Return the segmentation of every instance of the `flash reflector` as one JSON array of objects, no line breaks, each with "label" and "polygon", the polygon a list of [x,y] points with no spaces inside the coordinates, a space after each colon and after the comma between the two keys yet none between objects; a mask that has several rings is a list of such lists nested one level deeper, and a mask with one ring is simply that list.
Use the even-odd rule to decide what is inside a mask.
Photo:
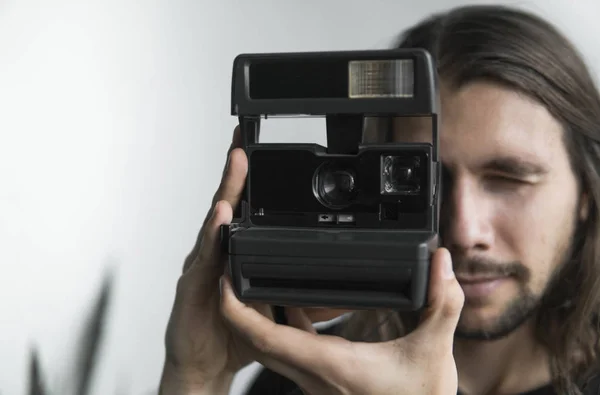
[{"label": "flash reflector", "polygon": [[409,98],[414,96],[414,65],[412,59],[398,59],[394,60],[379,60],[349,61],[349,98]]}]

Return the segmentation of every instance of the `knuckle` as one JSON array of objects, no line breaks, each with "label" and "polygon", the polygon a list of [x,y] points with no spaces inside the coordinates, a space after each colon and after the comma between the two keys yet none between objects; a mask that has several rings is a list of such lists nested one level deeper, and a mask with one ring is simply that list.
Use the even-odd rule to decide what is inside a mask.
[{"label": "knuckle", "polygon": [[195,259],[198,254],[200,246],[201,240],[200,238],[199,238],[192,249],[187,255],[184,260],[182,270],[182,274],[188,271]]},{"label": "knuckle", "polygon": [[228,320],[229,312],[229,306],[226,301],[224,297],[222,292],[220,292],[220,296],[219,305],[218,309],[221,316],[223,318],[227,321]]},{"label": "knuckle", "polygon": [[448,293],[447,298],[448,298],[443,310],[445,315],[449,317],[453,317],[458,316],[461,312],[464,305],[464,294],[462,290],[458,284],[454,285],[452,291]]},{"label": "knuckle", "polygon": [[205,217],[196,238],[194,245],[191,250],[187,255],[184,260],[182,267],[182,272],[186,273],[198,258],[204,249],[203,245],[206,238],[207,231],[210,231],[211,225],[211,221],[213,221],[215,210],[215,208],[217,201],[213,199],[211,207]]},{"label": "knuckle", "polygon": [[195,256],[194,252],[193,252],[189,254],[188,255],[185,259],[183,264],[182,273],[184,273],[188,271],[192,264]]},{"label": "knuckle", "polygon": [[176,290],[176,295],[181,296],[182,296],[186,295],[190,293],[190,288],[194,286],[189,284],[191,283],[190,282],[187,275],[186,277],[185,273],[184,275],[180,276],[178,280],[177,279]]},{"label": "knuckle", "polygon": [[211,249],[211,245],[207,241],[207,239],[203,239],[196,255],[193,259],[191,265],[203,266],[209,266],[210,264]]}]

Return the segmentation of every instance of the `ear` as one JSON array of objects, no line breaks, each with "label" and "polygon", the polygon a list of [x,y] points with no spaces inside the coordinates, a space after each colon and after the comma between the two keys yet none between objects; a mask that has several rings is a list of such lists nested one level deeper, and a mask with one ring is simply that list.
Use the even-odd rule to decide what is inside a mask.
[{"label": "ear", "polygon": [[579,217],[582,222],[584,222],[588,219],[589,215],[590,202],[589,195],[587,192],[583,192],[581,196],[580,202],[579,213]]}]

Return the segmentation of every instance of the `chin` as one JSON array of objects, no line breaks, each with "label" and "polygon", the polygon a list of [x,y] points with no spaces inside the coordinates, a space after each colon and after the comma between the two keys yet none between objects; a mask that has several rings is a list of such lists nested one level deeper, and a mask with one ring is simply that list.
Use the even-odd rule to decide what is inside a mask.
[{"label": "chin", "polygon": [[460,317],[455,334],[455,338],[490,341],[500,339],[507,336],[519,328],[533,316],[538,305],[539,298],[526,294],[516,296],[510,301],[503,303],[466,303]]},{"label": "chin", "polygon": [[469,306],[465,306],[457,325],[456,333],[463,332],[487,332],[494,331],[501,319],[501,314],[496,309],[479,307],[475,309],[469,308]]}]

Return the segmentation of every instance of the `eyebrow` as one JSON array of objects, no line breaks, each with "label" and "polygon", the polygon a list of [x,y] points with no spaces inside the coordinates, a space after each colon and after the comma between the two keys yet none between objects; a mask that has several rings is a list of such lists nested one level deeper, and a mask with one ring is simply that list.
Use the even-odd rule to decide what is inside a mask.
[{"label": "eyebrow", "polygon": [[492,159],[484,164],[483,169],[497,172],[518,177],[524,177],[539,176],[548,173],[548,168],[540,164],[522,158],[509,156],[505,156]]}]

